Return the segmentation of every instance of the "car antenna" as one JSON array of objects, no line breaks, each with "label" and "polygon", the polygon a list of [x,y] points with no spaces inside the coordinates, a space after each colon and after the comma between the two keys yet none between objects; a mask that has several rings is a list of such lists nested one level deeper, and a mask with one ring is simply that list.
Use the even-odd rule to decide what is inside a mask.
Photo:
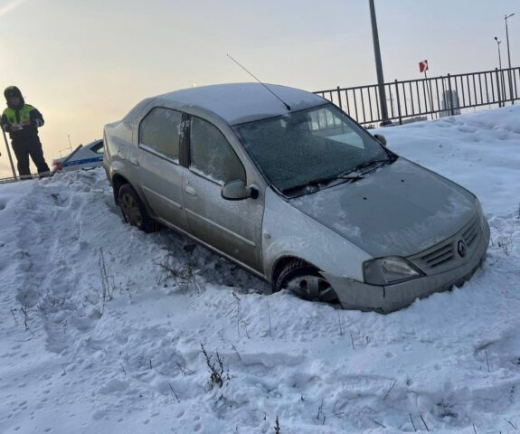
[{"label": "car antenna", "polygon": [[284,104],[287,109],[287,110],[291,111],[291,107],[278,96],[254,75],[249,71],[229,54],[227,54],[228,57],[245,71],[250,75],[259,83],[272,94],[280,101]]}]

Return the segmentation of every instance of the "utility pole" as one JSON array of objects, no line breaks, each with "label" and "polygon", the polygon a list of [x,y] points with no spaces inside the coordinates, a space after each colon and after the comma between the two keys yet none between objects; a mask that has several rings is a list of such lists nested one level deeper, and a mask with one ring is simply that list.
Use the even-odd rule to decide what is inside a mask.
[{"label": "utility pole", "polygon": [[507,19],[515,15],[514,13],[507,15],[504,16],[506,32],[506,37],[508,56],[508,65],[509,71],[508,70],[509,83],[509,89],[511,101],[512,104],[514,104],[514,100],[516,96],[516,92],[513,93],[513,88],[511,70],[511,66],[510,47],[509,43],[508,26]]},{"label": "utility pole", "polygon": [[373,39],[375,59],[378,83],[379,97],[381,108],[382,119],[381,126],[390,125],[391,123],[388,117],[388,113],[386,96],[384,84],[384,80],[382,63],[380,49],[379,39],[377,25],[376,15],[375,11],[374,0],[369,0],[371,19]]}]

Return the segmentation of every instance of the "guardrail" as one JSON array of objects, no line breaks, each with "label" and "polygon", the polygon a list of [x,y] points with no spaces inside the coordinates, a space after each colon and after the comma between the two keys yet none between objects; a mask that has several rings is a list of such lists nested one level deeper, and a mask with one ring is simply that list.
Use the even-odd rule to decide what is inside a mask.
[{"label": "guardrail", "polygon": [[418,117],[429,118],[449,116],[460,114],[463,109],[485,106],[503,106],[507,103],[513,104],[518,98],[518,89],[520,85],[520,67],[508,69],[494,70],[419,79],[389,82],[383,85],[387,96],[388,119],[383,119],[379,94],[379,84],[346,88],[322,90],[313,92],[327,99],[346,112],[359,123],[363,125],[372,124],[377,127],[379,123],[390,121],[401,124],[412,121]]},{"label": "guardrail", "polygon": [[17,180],[19,179],[12,177],[7,177],[5,178],[0,178],[0,184],[8,183],[13,182],[19,181]]},{"label": "guardrail", "polygon": [[[0,178],[0,184],[14,182],[22,180],[31,179],[38,179],[42,177],[52,177],[61,169],[55,169],[50,171],[43,174],[31,174],[31,178],[27,178],[23,179],[12,177]],[[83,146],[84,145],[79,145],[77,148],[62,161],[62,165],[69,161]]]}]

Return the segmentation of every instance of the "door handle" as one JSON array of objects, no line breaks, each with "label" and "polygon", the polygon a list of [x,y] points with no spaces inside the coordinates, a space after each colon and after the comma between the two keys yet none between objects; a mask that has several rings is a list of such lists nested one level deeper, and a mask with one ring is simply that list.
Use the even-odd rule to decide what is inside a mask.
[{"label": "door handle", "polygon": [[140,166],[140,164],[137,158],[135,157],[130,157],[129,159],[130,163],[136,166]]},{"label": "door handle", "polygon": [[190,195],[190,196],[197,197],[197,193],[195,189],[189,185],[188,184],[185,188],[186,193]]}]

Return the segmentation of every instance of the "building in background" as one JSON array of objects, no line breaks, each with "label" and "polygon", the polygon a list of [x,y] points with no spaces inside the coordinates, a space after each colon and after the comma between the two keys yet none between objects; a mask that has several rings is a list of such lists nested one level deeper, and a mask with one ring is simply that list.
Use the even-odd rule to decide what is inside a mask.
[{"label": "building in background", "polygon": [[443,117],[462,114],[461,113],[458,93],[453,90],[447,90],[443,92],[442,99],[442,110],[440,113],[440,117]]}]

